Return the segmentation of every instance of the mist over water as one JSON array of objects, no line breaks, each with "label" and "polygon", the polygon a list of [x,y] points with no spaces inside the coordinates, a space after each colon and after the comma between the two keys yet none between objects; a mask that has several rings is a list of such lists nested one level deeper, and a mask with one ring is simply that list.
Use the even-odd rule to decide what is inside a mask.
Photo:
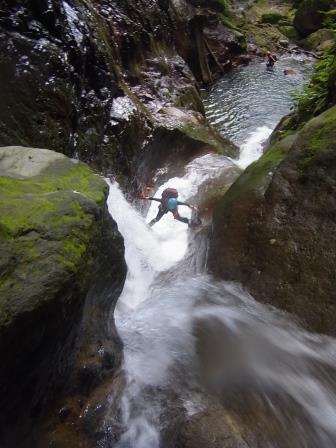
[{"label": "mist over water", "polygon": [[[115,312],[116,325],[124,344],[124,368],[126,384],[120,404],[123,433],[117,445],[118,448],[164,448],[162,434],[175,416],[190,416],[223,399],[237,390],[256,396],[276,421],[288,443],[276,446],[320,448],[336,447],[336,343],[333,338],[309,334],[298,327],[283,313],[258,303],[237,284],[215,281],[206,274],[206,253],[199,249],[202,240],[184,224],[176,221],[168,213],[152,229],[146,224],[156,215],[158,203],[152,202],[146,217],[141,216],[123,196],[116,183],[110,185],[108,207],[124,238],[128,271],[126,283]],[[179,200],[185,201],[196,195],[199,187],[211,177],[223,176],[229,168],[226,157],[208,154],[191,162],[186,168],[186,173],[183,177],[171,179],[154,194],[158,198],[164,188],[173,187],[179,190]],[[235,134],[236,141],[241,140],[241,157],[236,163],[243,168],[260,156],[263,142],[267,139],[276,122],[275,116],[273,122],[255,120],[253,133],[250,128]],[[200,269],[192,271],[187,263],[191,256]],[[186,207],[180,207],[180,214],[188,217],[191,211]]]}]

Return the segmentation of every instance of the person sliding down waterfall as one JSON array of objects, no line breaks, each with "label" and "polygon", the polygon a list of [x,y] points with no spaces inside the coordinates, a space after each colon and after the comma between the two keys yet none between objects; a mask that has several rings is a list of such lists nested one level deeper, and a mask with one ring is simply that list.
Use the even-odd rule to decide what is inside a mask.
[{"label": "person sliding down waterfall", "polygon": [[197,208],[187,203],[181,202],[177,200],[178,194],[177,190],[173,188],[167,188],[162,192],[161,199],[159,198],[150,197],[146,196],[140,197],[141,199],[150,200],[156,201],[160,203],[157,216],[151,221],[150,221],[149,225],[152,226],[161,219],[164,215],[170,211],[173,215],[176,220],[180,221],[189,225],[190,227],[191,221],[187,218],[179,216],[178,207],[180,205],[184,205],[194,210]]}]

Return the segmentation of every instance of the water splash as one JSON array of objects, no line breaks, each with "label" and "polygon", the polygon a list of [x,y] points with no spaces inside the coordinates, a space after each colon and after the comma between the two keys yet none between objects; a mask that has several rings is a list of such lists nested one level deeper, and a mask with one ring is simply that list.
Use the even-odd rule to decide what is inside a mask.
[{"label": "water splash", "polygon": [[[178,397],[180,411],[190,415],[206,406],[211,393],[217,397],[235,389],[244,387],[261,397],[271,405],[276,418],[285,431],[289,412],[296,414],[288,441],[301,440],[292,446],[331,448],[336,444],[336,343],[334,339],[324,336],[312,335],[300,329],[281,313],[258,303],[238,285],[216,281],[204,274],[196,277],[179,277],[176,271],[171,284],[164,274],[174,264],[173,260],[167,261],[160,232],[155,232],[146,225],[144,220],[126,201],[116,184],[111,184],[108,204],[125,238],[126,256],[130,274],[121,301],[125,305],[118,308],[115,318],[118,330],[124,343],[124,367],[127,382],[121,404],[122,420],[125,430],[118,444],[118,448],[132,448],[137,447],[160,448],[160,432],[165,429],[170,412],[175,412],[176,403],[170,404],[164,397],[171,395]],[[169,220],[161,222],[163,227],[169,227]],[[186,186],[184,194],[189,194]],[[184,250],[188,251],[187,241]],[[170,233],[163,228],[162,232]]]},{"label": "water splash", "polygon": [[240,153],[239,158],[236,162],[240,168],[244,169],[260,157],[263,153],[263,149],[264,145],[267,141],[272,132],[272,129],[266,126],[262,126],[257,128],[255,132],[251,133],[251,134],[240,147]]}]

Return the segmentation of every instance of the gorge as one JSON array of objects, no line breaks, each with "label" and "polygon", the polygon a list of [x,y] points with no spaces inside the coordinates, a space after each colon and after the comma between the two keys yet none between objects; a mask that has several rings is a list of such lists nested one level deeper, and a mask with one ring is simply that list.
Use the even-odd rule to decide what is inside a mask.
[{"label": "gorge", "polygon": [[[335,6],[332,2],[235,2],[190,0],[112,1],[4,0],[0,13],[0,80],[2,104],[0,108],[0,317],[1,388],[0,441],[1,447],[114,447],[119,448],[334,447],[336,438],[336,364],[334,274],[335,153]],[[138,199],[147,186],[157,198],[166,187],[178,188],[180,199],[197,206],[204,225],[194,230],[167,215],[151,229],[147,224],[156,214],[158,205]],[[274,69],[266,69],[264,54],[269,49],[279,55]],[[180,207],[182,216],[191,216],[188,208]],[[304,12],[311,8],[315,23]]]}]

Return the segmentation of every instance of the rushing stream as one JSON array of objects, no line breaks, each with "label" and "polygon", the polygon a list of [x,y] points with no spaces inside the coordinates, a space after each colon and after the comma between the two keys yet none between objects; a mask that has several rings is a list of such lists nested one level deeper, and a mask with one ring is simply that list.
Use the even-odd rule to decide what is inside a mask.
[{"label": "rushing stream", "polygon": [[[219,401],[219,397],[238,387],[258,395],[272,413],[287,438],[288,444],[263,446],[276,446],[326,448],[336,447],[336,342],[331,338],[309,334],[300,329],[279,312],[256,302],[236,284],[214,281],[206,272],[206,239],[203,235],[189,230],[185,224],[175,221],[169,213],[151,229],[145,224],[157,214],[157,203],[152,203],[145,218],[127,202],[117,185],[112,183],[107,205],[125,240],[125,255],[128,268],[126,283],[115,312],[116,325],[124,344],[124,369],[126,383],[120,404],[123,433],[117,444],[117,448],[157,448],[166,446],[161,436],[176,416],[183,415],[186,419]],[[237,163],[242,168],[260,155],[263,143],[281,117],[290,107],[289,89],[302,84],[306,71],[294,58],[285,62],[296,66],[298,71],[296,80],[284,80],[281,70],[268,74],[263,63],[238,70],[222,80],[212,89],[206,102],[209,119],[241,146],[241,155]],[[231,166],[227,157],[209,154],[190,162],[183,177],[171,179],[156,192],[157,197],[166,186],[177,187],[181,201],[195,196],[200,185],[210,178],[224,176]],[[180,207],[181,215],[188,216],[190,212],[187,207]]]}]

